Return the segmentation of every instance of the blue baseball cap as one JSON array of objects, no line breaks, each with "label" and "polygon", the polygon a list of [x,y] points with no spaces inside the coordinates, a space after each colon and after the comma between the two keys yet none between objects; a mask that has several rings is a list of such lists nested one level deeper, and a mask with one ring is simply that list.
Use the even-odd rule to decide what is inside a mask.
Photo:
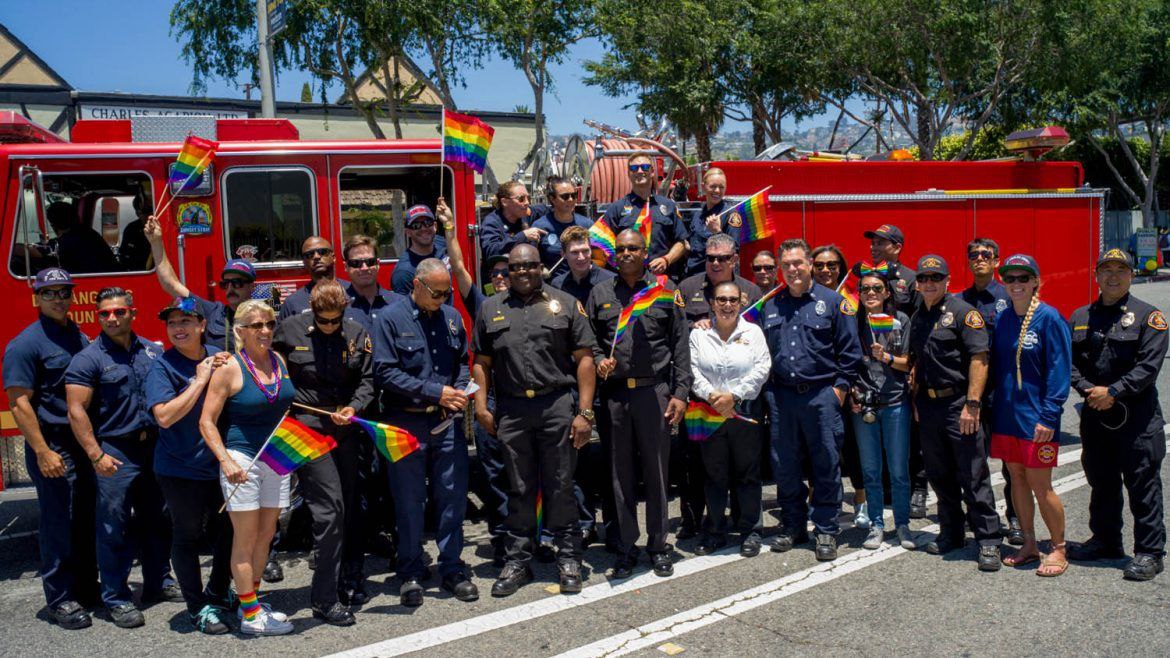
[{"label": "blue baseball cap", "polygon": [[1038,265],[1034,258],[1026,254],[1014,254],[1005,260],[997,270],[1002,277],[1007,271],[1014,270],[1019,270],[1024,271],[1034,276],[1040,276]]},{"label": "blue baseball cap", "polygon": [[413,206],[406,211],[405,223],[408,228],[411,223],[425,219],[431,219],[433,222],[436,218],[432,210],[427,206],[423,204],[418,204]]},{"label": "blue baseball cap", "polygon": [[204,317],[193,297],[175,297],[171,304],[159,311],[158,318],[161,320],[166,321],[171,313],[176,311],[195,316],[201,319]]},{"label": "blue baseball cap", "polygon": [[245,276],[250,281],[256,281],[256,272],[253,266],[249,261],[241,259],[232,259],[227,262],[223,270],[223,274],[234,273]]},{"label": "blue baseball cap", "polygon": [[66,270],[58,267],[51,267],[40,270],[35,276],[33,287],[34,291],[39,291],[40,289],[55,286],[64,286],[73,287],[74,284],[70,275]]}]

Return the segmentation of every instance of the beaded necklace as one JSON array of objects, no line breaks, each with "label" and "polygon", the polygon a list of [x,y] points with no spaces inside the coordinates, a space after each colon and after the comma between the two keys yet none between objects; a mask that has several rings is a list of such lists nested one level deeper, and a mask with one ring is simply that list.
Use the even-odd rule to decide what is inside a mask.
[{"label": "beaded necklace", "polygon": [[263,383],[257,371],[253,362],[248,355],[246,351],[241,350],[240,354],[252,379],[264,395],[268,404],[273,404],[279,396],[281,388],[282,375],[276,358],[273,352],[269,351],[272,369],[276,381],[270,386]]}]

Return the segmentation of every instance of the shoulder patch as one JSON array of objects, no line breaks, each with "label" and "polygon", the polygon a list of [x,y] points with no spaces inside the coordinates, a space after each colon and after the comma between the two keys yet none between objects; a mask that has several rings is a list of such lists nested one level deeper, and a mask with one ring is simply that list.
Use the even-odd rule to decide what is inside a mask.
[{"label": "shoulder patch", "polygon": [[964,323],[969,327],[976,329],[980,329],[985,326],[985,322],[981,313],[976,310],[972,310],[967,313],[964,319]]},{"label": "shoulder patch", "polygon": [[587,318],[588,316],[582,304],[581,304],[579,300],[576,304],[577,312],[582,316]]},{"label": "shoulder patch", "polygon": [[1167,331],[1167,323],[1161,311],[1156,310],[1148,316],[1147,325],[1154,329],[1160,331]]},{"label": "shoulder patch", "polygon": [[685,303],[682,296],[679,291],[675,290],[674,293],[674,304],[680,308],[685,308]]},{"label": "shoulder patch", "polygon": [[372,353],[373,351],[372,342],[371,338],[367,335],[364,340],[363,349],[366,353]]},{"label": "shoulder patch", "polygon": [[856,309],[851,302],[847,299],[842,299],[839,305],[840,312],[844,315],[850,316],[854,316],[856,313]]},{"label": "shoulder patch", "polygon": [[731,212],[729,218],[728,225],[733,228],[740,228],[742,225],[742,216],[737,212]]}]

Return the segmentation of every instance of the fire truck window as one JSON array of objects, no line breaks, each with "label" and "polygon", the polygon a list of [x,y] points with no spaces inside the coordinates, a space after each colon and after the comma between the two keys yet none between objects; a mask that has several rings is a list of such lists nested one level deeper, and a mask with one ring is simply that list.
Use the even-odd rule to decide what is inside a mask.
[{"label": "fire truck window", "polygon": [[[433,209],[439,192],[440,166],[411,166],[406,167],[355,168],[343,169],[339,175],[340,213],[342,221],[342,243],[351,236],[361,234],[375,237],[379,244],[379,258],[385,260],[397,259],[408,247],[404,230],[405,210],[416,204],[425,204]],[[452,190],[452,178],[449,171],[444,170],[443,189]],[[452,193],[447,192],[448,203],[451,203]]]},{"label": "fire truck window", "polygon": [[[45,196],[42,216],[38,215],[32,192],[25,193],[26,212],[18,218],[9,266],[12,273],[20,277],[47,267],[60,266],[74,275],[141,272],[153,269],[153,261],[143,231],[144,221],[152,207],[149,176],[136,174],[45,174],[43,178]],[[23,226],[26,218],[30,226]]]},{"label": "fire truck window", "polygon": [[244,258],[261,263],[300,261],[299,250],[301,243],[316,232],[315,209],[312,178],[309,172],[299,169],[260,170],[256,169],[237,169],[227,171],[223,184],[226,203],[225,228],[227,233],[229,258]]}]

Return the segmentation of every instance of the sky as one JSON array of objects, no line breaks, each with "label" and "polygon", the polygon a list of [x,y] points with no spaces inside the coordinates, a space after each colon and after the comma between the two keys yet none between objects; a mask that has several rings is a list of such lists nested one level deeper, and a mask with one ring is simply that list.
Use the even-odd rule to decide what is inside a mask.
[{"label": "sky", "polygon": [[[182,60],[179,42],[169,34],[170,0],[42,0],[36,1],[0,0],[0,21],[77,90],[187,96],[192,78],[191,67]],[[545,113],[551,134],[593,133],[581,121],[586,118],[636,130],[635,110],[625,108],[633,98],[607,98],[599,89],[583,85],[584,62],[602,56],[602,44],[594,40],[578,44],[565,63],[553,71],[557,89],[551,97],[547,93]],[[467,88],[455,90],[456,102],[462,109],[512,111],[517,105],[534,106],[532,92],[522,73],[509,63],[493,59],[481,69],[467,73]],[[303,84],[311,77],[299,71],[278,72],[276,98],[283,101],[299,101]],[[206,94],[211,97],[244,98],[243,88],[233,81],[211,80]],[[329,97],[334,101],[341,91],[338,85]]]}]

